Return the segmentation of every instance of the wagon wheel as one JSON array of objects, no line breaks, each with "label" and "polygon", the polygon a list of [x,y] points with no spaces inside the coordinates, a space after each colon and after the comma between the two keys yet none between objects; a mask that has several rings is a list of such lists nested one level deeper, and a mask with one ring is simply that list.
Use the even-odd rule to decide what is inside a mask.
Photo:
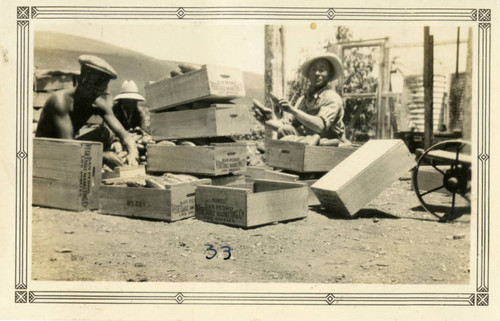
[{"label": "wagon wheel", "polygon": [[[470,213],[471,168],[471,164],[470,153],[471,147],[469,142],[457,140],[451,140],[449,141],[444,141],[434,145],[425,151],[419,158],[413,173],[413,186],[417,196],[423,208],[428,212],[439,218],[441,222],[451,221],[465,213]],[[430,195],[440,193],[432,197]]]}]

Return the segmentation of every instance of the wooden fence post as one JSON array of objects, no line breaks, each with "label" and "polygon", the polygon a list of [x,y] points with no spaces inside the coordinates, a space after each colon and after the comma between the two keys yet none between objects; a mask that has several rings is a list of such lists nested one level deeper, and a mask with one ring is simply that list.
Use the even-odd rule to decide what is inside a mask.
[{"label": "wooden fence post", "polygon": [[[266,25],[265,28],[265,105],[272,108],[272,101],[269,94],[272,93],[285,97],[285,90],[284,59],[284,30],[283,26],[277,25]],[[265,133],[266,145],[268,140],[276,137],[276,133],[266,127]]]},{"label": "wooden fence post", "polygon": [[429,27],[425,25],[424,30],[424,61],[423,74],[424,96],[424,148],[426,149],[433,145],[433,82],[434,84],[433,75],[433,36],[429,34]]}]

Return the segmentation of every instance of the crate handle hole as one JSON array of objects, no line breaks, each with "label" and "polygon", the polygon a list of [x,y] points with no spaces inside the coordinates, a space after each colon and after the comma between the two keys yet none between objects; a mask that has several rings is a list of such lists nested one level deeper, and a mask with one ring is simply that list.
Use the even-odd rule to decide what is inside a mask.
[{"label": "crate handle hole", "polygon": [[288,150],[283,150],[282,148],[281,153],[288,154],[291,152]]},{"label": "crate handle hole", "polygon": [[231,119],[232,118],[234,118],[238,117],[238,114],[230,114]]},{"label": "crate handle hole", "polygon": [[220,77],[223,78],[227,78],[225,79],[230,78],[230,75],[225,74],[221,74]]},{"label": "crate handle hole", "polygon": [[195,196],[195,192],[191,193],[186,194],[186,197],[194,197]]},{"label": "crate handle hole", "polygon": [[227,156],[231,156],[236,155],[236,152],[229,152],[228,151]]}]

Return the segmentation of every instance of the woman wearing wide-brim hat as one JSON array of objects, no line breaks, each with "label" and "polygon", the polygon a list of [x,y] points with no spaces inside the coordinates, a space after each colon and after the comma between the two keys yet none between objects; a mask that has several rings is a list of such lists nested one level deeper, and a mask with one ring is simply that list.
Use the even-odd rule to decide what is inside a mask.
[{"label": "woman wearing wide-brim hat", "polygon": [[321,138],[320,143],[323,142],[333,141],[342,142],[345,138],[344,132],[345,128],[342,119],[344,115],[343,102],[341,98],[335,91],[329,83],[338,78],[341,74],[343,69],[341,61],[336,54],[323,52],[310,55],[300,67],[300,72],[309,80],[310,84],[308,89],[305,94],[298,99],[297,103],[293,107],[286,99],[275,99],[275,106],[285,112],[283,119],[270,119],[266,120],[266,117],[262,117],[262,113],[255,112],[255,117],[267,126],[272,128],[278,132],[278,138],[289,135],[305,136],[318,134]]},{"label": "woman wearing wide-brim hat", "polygon": [[146,100],[139,93],[138,88],[136,84],[133,80],[125,80],[122,85],[120,93],[114,99],[113,111],[117,119],[118,119],[125,129],[133,129],[137,127],[141,127],[143,122],[143,116],[140,111],[138,107],[138,102]]}]

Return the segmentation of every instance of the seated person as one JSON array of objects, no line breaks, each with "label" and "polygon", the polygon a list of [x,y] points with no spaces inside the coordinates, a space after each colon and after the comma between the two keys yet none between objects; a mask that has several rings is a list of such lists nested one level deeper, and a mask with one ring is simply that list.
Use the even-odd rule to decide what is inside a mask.
[{"label": "seated person", "polygon": [[[36,132],[36,137],[43,137],[65,139],[74,139],[78,132],[92,115],[98,115],[102,117],[106,126],[102,126],[95,131],[100,131],[93,136],[104,144],[103,160],[105,164],[111,167],[120,166],[125,164],[136,165],[138,160],[138,151],[134,141],[114,115],[110,104],[102,96],[106,92],[109,81],[117,78],[117,74],[109,64],[100,58],[89,55],[82,55],[77,59],[81,65],[81,73],[79,77],[77,86],[75,88],[54,92],[46,102],[42,112]],[[115,133],[129,152],[124,161],[115,153],[109,151],[106,145]],[[93,135],[84,135],[88,137]]]},{"label": "seated person", "polygon": [[256,112],[255,116],[261,123],[277,131],[279,138],[289,135],[295,135],[302,136],[318,134],[322,140],[330,140],[337,139],[341,142],[348,142],[345,137],[345,127],[342,119],[344,115],[343,102],[341,98],[328,83],[338,78],[342,72],[342,64],[336,55],[329,53],[322,53],[313,56],[301,65],[300,72],[309,79],[310,84],[306,93],[298,99],[297,103],[293,107],[286,99],[280,99],[275,101],[275,105],[285,113],[282,119],[265,119]]},{"label": "seated person", "polygon": [[138,102],[146,100],[139,94],[137,84],[132,80],[129,81],[125,80],[121,88],[121,92],[114,99],[114,104],[112,108],[114,114],[118,120],[126,130],[133,129],[137,127],[143,127],[143,116],[140,111],[138,107]]}]

